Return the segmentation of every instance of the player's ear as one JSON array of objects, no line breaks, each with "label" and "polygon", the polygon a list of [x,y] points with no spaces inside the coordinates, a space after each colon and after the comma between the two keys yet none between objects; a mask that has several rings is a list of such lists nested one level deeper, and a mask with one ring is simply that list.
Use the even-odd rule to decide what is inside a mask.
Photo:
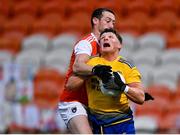
[{"label": "player's ear", "polygon": [[117,47],[119,50],[122,48],[122,44],[120,43],[119,44],[118,42]]},{"label": "player's ear", "polygon": [[96,25],[99,21],[99,19],[95,17],[93,17],[93,24]]}]

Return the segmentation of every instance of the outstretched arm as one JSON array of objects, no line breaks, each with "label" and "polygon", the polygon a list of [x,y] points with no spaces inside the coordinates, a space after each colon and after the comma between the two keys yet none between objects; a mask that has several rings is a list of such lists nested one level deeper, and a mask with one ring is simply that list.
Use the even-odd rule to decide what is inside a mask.
[{"label": "outstretched arm", "polygon": [[[111,76],[110,71],[111,73],[111,68],[110,66],[102,65],[98,65],[94,66],[91,70],[93,71],[90,72],[91,74],[96,76],[103,80],[105,82],[110,79]],[[85,80],[86,79],[90,76],[81,76],[77,75],[79,76],[72,75],[68,80],[66,84],[66,88],[70,90],[75,90],[81,87]]]}]

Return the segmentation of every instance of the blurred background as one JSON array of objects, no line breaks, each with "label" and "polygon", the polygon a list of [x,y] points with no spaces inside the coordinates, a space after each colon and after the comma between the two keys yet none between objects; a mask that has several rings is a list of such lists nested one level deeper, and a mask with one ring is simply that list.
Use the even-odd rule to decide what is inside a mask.
[{"label": "blurred background", "polygon": [[141,106],[132,104],[135,117],[135,125],[138,133],[180,133],[180,83],[179,79],[180,71],[180,0],[86,0],[0,0],[0,133],[67,133],[64,124],[57,113],[57,104],[59,99],[59,95],[62,91],[65,75],[69,62],[73,45],[84,35],[91,31],[90,20],[91,14],[94,9],[100,7],[107,7],[111,9],[116,13],[117,19],[116,28],[122,36],[124,47],[119,54],[135,63],[142,75],[142,79],[147,91],[151,93],[156,100],[147,102]]}]

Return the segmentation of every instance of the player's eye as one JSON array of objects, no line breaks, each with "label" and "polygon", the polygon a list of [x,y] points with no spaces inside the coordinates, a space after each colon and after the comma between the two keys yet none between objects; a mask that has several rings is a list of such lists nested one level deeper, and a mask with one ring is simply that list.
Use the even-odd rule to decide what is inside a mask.
[{"label": "player's eye", "polygon": [[111,39],[113,39],[115,37],[111,35],[107,36]]},{"label": "player's eye", "polygon": [[103,36],[99,39],[102,40],[106,37]]},{"label": "player's eye", "polygon": [[107,19],[106,21],[107,23],[111,23],[113,21],[111,19]]},{"label": "player's eye", "polygon": [[107,24],[108,23],[112,22],[110,20],[106,20]]},{"label": "player's eye", "polygon": [[108,24],[109,22],[110,24],[111,20],[110,18],[106,18],[105,20]]}]

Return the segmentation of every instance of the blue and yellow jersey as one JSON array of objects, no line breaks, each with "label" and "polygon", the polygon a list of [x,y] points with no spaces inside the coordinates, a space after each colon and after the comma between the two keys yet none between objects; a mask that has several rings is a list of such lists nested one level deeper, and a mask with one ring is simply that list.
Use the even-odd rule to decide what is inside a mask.
[{"label": "blue and yellow jersey", "polygon": [[[105,113],[112,112],[116,113],[117,112],[124,113],[128,111],[129,107],[128,99],[126,95],[123,93],[116,97],[104,95],[100,90],[98,77],[92,76],[86,81],[86,85],[88,96],[88,100],[89,108],[94,111],[98,113]],[[124,76],[126,84],[132,83],[135,82],[141,82],[141,76],[139,72],[136,67],[124,59],[120,56],[115,60],[113,61],[108,61],[103,58],[99,57],[95,57],[89,60],[87,64],[90,65],[94,66],[98,64],[111,66],[113,71],[122,73],[123,77]]]}]

